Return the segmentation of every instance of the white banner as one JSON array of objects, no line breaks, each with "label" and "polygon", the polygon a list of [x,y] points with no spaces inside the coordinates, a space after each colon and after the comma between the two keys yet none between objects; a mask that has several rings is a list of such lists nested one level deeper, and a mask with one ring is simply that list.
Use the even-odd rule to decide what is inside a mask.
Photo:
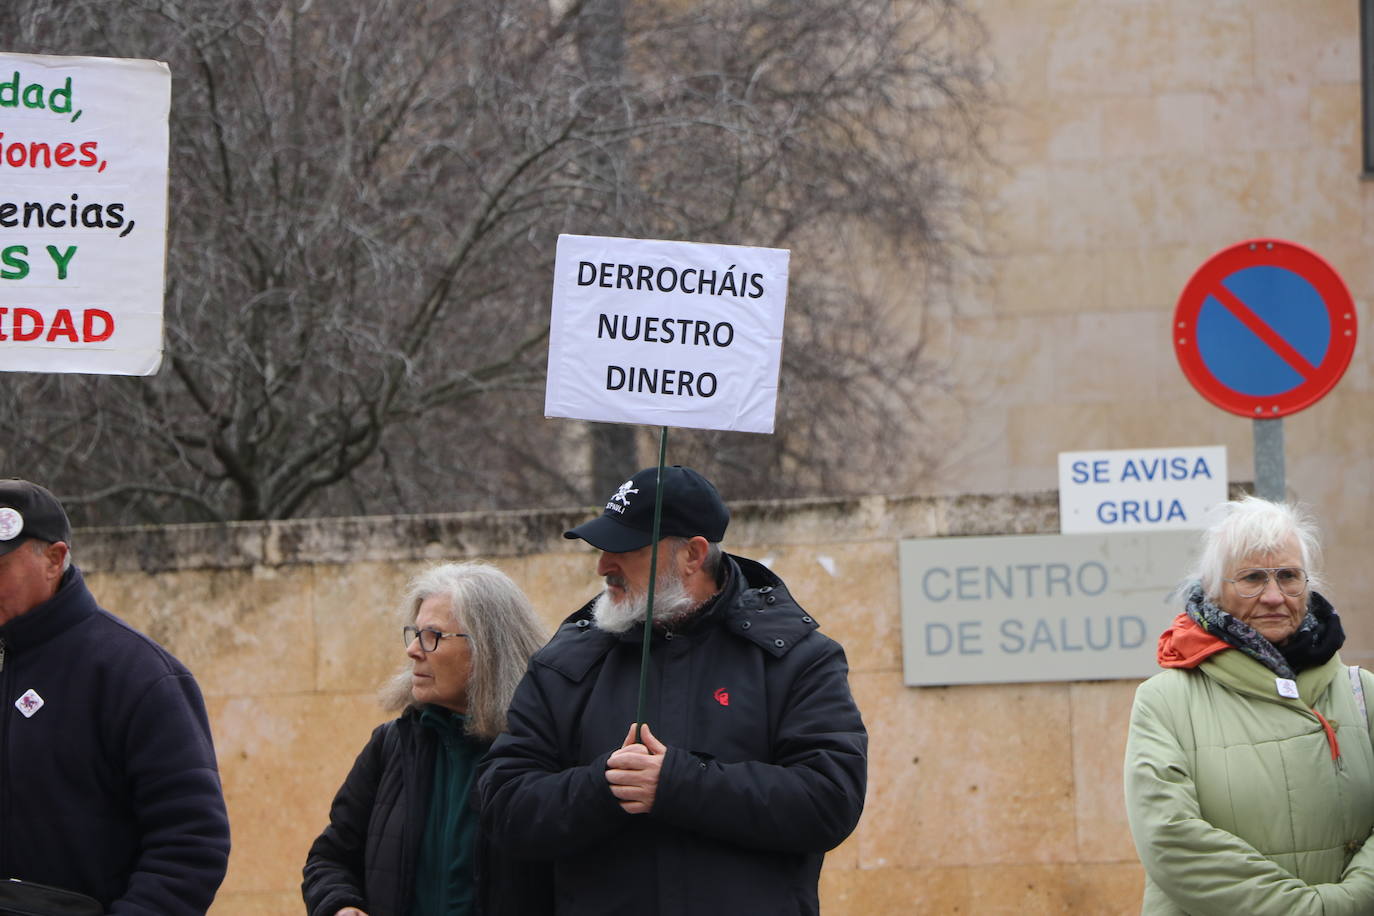
[{"label": "white banner", "polygon": [[167,65],[158,61],[0,54],[0,370],[145,375],[156,373],[161,360],[166,228],[170,75]]},{"label": "white banner", "polygon": [[1204,528],[1208,509],[1227,500],[1228,482],[1226,450],[1224,446],[1114,450],[1094,452],[1068,452],[1059,454],[1059,483],[1061,532],[1067,534]]},{"label": "white banner", "polygon": [[654,425],[771,433],[774,427],[789,261],[787,250],[651,240],[561,235],[558,242],[553,293],[545,416]]}]

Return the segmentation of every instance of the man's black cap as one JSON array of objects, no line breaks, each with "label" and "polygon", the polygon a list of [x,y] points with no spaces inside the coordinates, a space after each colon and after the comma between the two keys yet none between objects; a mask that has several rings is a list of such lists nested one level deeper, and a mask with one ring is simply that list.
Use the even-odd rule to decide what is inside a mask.
[{"label": "man's black cap", "polygon": [[[640,470],[610,497],[601,516],[565,532],[564,538],[581,538],[600,550],[621,553],[639,549],[651,544],[658,467]],[[697,472],[683,466],[670,466],[663,469],[663,494],[659,536],[703,537],[712,542],[721,542],[731,516],[714,486]]]},{"label": "man's black cap", "polygon": [[60,541],[70,544],[71,538],[70,522],[61,504],[47,489],[28,481],[16,479],[2,479],[0,483],[0,556],[13,551],[26,539],[31,538],[53,543]]}]

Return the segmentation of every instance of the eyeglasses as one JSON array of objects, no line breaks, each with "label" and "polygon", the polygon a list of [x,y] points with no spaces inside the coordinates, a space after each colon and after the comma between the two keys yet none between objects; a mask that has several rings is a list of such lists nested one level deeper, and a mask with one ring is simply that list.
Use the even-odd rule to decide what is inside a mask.
[{"label": "eyeglasses", "polygon": [[446,633],[430,628],[418,628],[414,626],[403,626],[404,645],[408,648],[418,637],[421,649],[426,653],[435,651],[438,647],[440,639],[457,637],[470,638],[469,634],[463,633]]},{"label": "eyeglasses", "polygon": [[1239,570],[1234,578],[1226,578],[1225,581],[1233,583],[1238,596],[1242,598],[1258,597],[1266,588],[1272,576],[1280,591],[1288,597],[1300,597],[1307,587],[1307,576],[1303,569],[1295,567],[1282,567],[1280,568],[1248,568]]}]

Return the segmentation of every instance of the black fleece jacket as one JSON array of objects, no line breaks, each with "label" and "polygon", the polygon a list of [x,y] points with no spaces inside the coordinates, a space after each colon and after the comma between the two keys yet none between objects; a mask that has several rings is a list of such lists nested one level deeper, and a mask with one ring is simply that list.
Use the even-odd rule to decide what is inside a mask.
[{"label": "black fleece jacket", "polygon": [[229,829],[207,717],[199,687],[187,669],[156,643],[97,606],[78,569],[66,572],[55,596],[0,627],[0,877],[14,877],[82,892],[99,900],[110,914],[125,916],[188,916],[206,913],[225,874],[229,849]]}]

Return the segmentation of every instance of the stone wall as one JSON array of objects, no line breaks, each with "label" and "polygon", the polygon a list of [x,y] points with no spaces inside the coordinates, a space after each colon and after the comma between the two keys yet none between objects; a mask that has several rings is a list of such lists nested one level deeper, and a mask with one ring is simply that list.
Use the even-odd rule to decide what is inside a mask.
[{"label": "stone wall", "polygon": [[[1342,275],[1355,300],[1359,323],[1368,329],[1374,288],[1374,181],[1361,179],[1359,2],[1342,0],[969,0],[986,24],[990,55],[1004,104],[988,116],[989,149],[998,166],[978,169],[980,212],[986,216],[982,253],[960,277],[967,282],[943,328],[948,338],[952,383],[949,399],[924,405],[936,441],[953,443],[941,485],[952,492],[1020,492],[1057,486],[1057,453],[1067,451],[1207,445],[1227,446],[1231,480],[1253,480],[1253,421],[1216,409],[1189,386],[1173,355],[1172,313],[1189,276],[1214,252],[1254,237],[1279,237],[1315,249]],[[1312,506],[1326,534],[1328,594],[1346,618],[1350,659],[1368,665],[1374,656],[1374,609],[1365,598],[1366,535],[1374,482],[1374,412],[1367,407],[1374,384],[1374,350],[1361,342],[1343,380],[1324,400],[1285,420],[1289,493]],[[902,271],[892,284],[900,297]]]},{"label": "stone wall", "polygon": [[[882,914],[1136,913],[1142,877],[1127,834],[1120,796],[1121,753],[1134,681],[909,688],[902,685],[897,542],[906,537],[1054,532],[1058,524],[1054,493],[1019,496],[791,501],[737,505],[727,545],[733,551],[764,560],[786,579],[799,599],[848,650],[853,688],[871,734],[870,786],[865,815],[854,835],[828,858],[821,883],[824,912],[831,916]],[[300,913],[299,874],[308,845],[326,822],[329,802],[371,729],[386,717],[373,699],[377,684],[405,662],[392,608],[409,575],[437,561],[479,557],[497,563],[527,590],[549,628],[598,589],[591,549],[559,535],[592,511],[571,510],[78,531],[75,554],[101,602],[162,642],[193,668],[207,697],[233,826],[234,846],[228,876],[213,911],[216,916]]]}]

